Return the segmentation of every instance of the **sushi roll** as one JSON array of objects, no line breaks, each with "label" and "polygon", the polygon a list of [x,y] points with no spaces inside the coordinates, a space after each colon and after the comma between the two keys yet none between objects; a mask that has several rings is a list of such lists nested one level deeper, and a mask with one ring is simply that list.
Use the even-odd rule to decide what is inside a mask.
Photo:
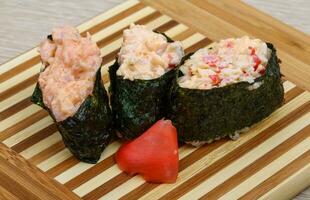
[{"label": "sushi roll", "polygon": [[231,38],[212,43],[208,46],[188,55],[184,57],[172,86],[170,96],[170,105],[171,109],[169,117],[177,128],[179,140],[183,142],[199,145],[217,140],[224,137],[229,136],[233,139],[237,139],[240,132],[247,130],[252,125],[260,121],[269,115],[276,109],[282,105],[284,98],[284,91],[280,73],[279,62],[275,49],[272,44],[264,42],[258,39],[253,39],[246,36],[239,38]]},{"label": "sushi roll", "polygon": [[111,82],[110,89],[112,111],[116,128],[120,137],[127,139],[131,139],[137,137],[145,131],[158,120],[162,118],[166,115],[168,96],[171,82],[175,75],[175,68],[180,62],[184,54],[182,46],[178,41],[174,42],[164,34],[158,33],[148,29],[144,26],[131,24],[129,29],[124,30],[123,35],[123,42],[117,58],[114,64],[109,68],[110,82]]},{"label": "sushi roll", "polygon": [[38,82],[31,98],[32,102],[47,110],[55,122],[64,142],[65,146],[69,149],[74,156],[80,160],[89,163],[96,163],[99,159],[102,152],[109,142],[112,131],[112,115],[109,105],[107,93],[103,85],[100,71],[102,60],[100,56],[100,51],[95,42],[92,42],[89,33],[86,37],[82,37],[75,28],[68,26],[54,28],[52,34],[40,44],[39,51],[43,65],[43,67],[39,75]]}]

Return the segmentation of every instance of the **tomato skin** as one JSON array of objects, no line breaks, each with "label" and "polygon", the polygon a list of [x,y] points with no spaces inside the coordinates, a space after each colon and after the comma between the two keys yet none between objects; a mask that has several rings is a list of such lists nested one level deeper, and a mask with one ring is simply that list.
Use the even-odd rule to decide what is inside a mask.
[{"label": "tomato skin", "polygon": [[141,174],[145,180],[149,182],[160,183],[173,183],[176,181],[178,174],[178,164],[179,160],[178,151],[177,132],[175,127],[172,124],[170,120],[159,120],[143,134],[134,140],[126,143],[122,145],[116,154],[115,158],[118,165],[120,169],[127,173],[131,175],[137,174]]}]

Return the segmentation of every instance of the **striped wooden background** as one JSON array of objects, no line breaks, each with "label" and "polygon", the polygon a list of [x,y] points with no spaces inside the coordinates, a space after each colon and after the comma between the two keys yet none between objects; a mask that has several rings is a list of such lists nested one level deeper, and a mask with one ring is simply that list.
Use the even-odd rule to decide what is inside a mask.
[{"label": "striped wooden background", "polygon": [[[0,66],[0,141],[44,172],[48,176],[53,178],[80,197],[84,199],[175,199],[234,199],[238,198],[245,199],[278,199],[289,198],[310,184],[310,93],[300,88],[288,81],[284,81],[285,93],[285,104],[266,119],[255,125],[237,141],[222,140],[199,148],[184,146],[180,147],[180,170],[178,179],[175,184],[155,184],[145,183],[140,176],[130,177],[120,171],[115,164],[113,157],[120,144],[117,140],[110,144],[103,153],[99,162],[95,165],[83,163],[76,160],[64,146],[59,133],[48,114],[38,106],[32,105],[29,99],[37,79],[41,63],[35,48]],[[104,67],[102,71],[105,87],[109,85],[107,71],[120,47],[122,34],[122,30],[131,23],[144,24],[157,31],[164,32],[175,40],[181,40],[188,53],[211,43],[211,39],[200,33],[195,29],[180,23],[154,9],[134,0],[131,0],[117,7],[82,24],[78,28],[81,33],[90,32],[101,49]],[[22,195],[11,193],[0,184],[0,198]]]}]

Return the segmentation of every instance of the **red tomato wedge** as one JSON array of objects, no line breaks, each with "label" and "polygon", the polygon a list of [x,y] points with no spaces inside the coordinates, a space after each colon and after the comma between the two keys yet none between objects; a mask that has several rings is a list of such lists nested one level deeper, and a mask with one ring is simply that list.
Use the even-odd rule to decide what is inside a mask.
[{"label": "red tomato wedge", "polygon": [[173,183],[176,181],[178,174],[178,161],[179,163],[178,148],[177,133],[176,129],[172,124],[170,120],[162,120],[164,119],[158,121],[144,133],[140,136],[134,140],[126,143],[122,145],[116,154],[116,161],[120,169],[127,173],[132,175],[137,174],[141,174],[145,180],[149,182],[160,183]]}]

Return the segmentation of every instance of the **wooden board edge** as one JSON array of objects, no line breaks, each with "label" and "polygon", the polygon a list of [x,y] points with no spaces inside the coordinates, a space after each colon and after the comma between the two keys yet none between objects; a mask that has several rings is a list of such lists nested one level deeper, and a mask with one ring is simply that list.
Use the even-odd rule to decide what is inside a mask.
[{"label": "wooden board edge", "polygon": [[272,189],[260,198],[261,199],[284,199],[286,198],[291,199],[293,198],[308,187],[309,187],[310,183],[310,164],[309,164],[304,167],[289,177],[277,186],[276,187]]},{"label": "wooden board edge", "polygon": [[[45,174],[40,169],[33,165],[16,152],[12,150],[0,142],[0,161],[2,160],[4,162],[0,162],[1,171],[5,171],[7,176],[11,178],[11,180],[18,184],[14,189],[15,190],[19,189],[17,186],[19,185],[23,186],[26,181],[28,185],[32,186],[36,190],[38,195],[39,194],[43,196],[38,196],[39,199],[62,199],[71,200],[80,199],[79,197],[67,188]],[[11,170],[12,174],[9,173]]]}]

